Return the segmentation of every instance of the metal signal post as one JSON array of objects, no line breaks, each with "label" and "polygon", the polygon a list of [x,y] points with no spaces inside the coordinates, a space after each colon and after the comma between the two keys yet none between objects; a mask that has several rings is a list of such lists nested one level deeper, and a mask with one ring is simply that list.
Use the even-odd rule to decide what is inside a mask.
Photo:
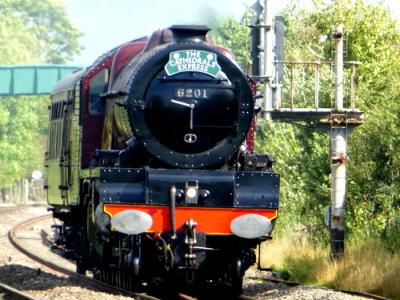
[{"label": "metal signal post", "polygon": [[[347,137],[354,128],[364,122],[363,112],[355,108],[354,96],[355,82],[355,67],[361,62],[343,61],[343,39],[344,33],[343,26],[337,25],[333,35],[335,43],[335,61],[285,62],[283,56],[283,19],[279,17],[272,18],[270,0],[264,0],[264,8],[258,0],[252,7],[258,15],[252,26],[252,39],[253,77],[263,84],[263,95],[262,112],[265,120],[274,120],[283,122],[304,121],[312,121],[330,135],[331,186],[331,204],[326,210],[326,222],[329,227],[331,243],[331,258],[337,258],[344,254],[345,225],[346,181]],[[302,99],[304,104],[296,105],[296,69],[315,68],[314,85],[314,99]],[[331,101],[330,107],[321,107],[320,100],[320,85],[321,67],[334,64],[335,90],[335,96]],[[345,81],[344,66],[349,66],[351,71],[350,80],[350,103],[344,104],[344,87]],[[285,107],[282,95],[283,69],[286,65],[289,69],[290,78],[286,78],[286,96],[290,96],[289,107]],[[309,105],[304,102],[313,103]]]},{"label": "metal signal post", "polygon": [[[332,119],[330,132],[331,146],[330,154],[331,158],[331,195],[330,218],[329,226],[330,230],[331,248],[331,256],[334,258],[344,254],[345,221],[346,183],[347,138],[348,136],[348,125],[345,118],[336,124]],[[343,26],[338,25],[334,33],[335,43],[335,107],[337,111],[343,110]]]}]

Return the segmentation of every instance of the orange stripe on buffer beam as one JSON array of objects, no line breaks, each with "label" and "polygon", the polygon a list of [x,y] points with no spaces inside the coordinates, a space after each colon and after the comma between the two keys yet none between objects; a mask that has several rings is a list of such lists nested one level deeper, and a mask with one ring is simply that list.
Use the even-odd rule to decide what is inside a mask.
[{"label": "orange stripe on buffer beam", "polygon": [[[176,207],[175,213],[176,225],[176,230],[180,231],[184,230],[184,223],[190,219],[192,219],[198,224],[196,228],[197,232],[204,232],[210,234],[231,234],[230,225],[233,219],[242,215],[249,214],[257,214],[266,217],[271,220],[277,218],[278,210],[274,209],[256,209],[234,208],[220,208],[198,207]],[[170,231],[170,208],[166,206],[136,205],[104,204],[104,212],[108,214],[111,217],[125,210],[136,210],[147,213],[152,217],[153,223],[148,232],[157,232]]]}]

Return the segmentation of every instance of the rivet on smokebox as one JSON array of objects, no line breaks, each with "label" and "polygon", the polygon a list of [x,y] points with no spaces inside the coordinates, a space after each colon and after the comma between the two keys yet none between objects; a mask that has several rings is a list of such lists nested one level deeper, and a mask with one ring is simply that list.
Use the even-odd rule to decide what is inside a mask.
[{"label": "rivet on smokebox", "polygon": [[129,235],[134,234],[139,234],[149,230],[152,225],[153,221],[151,216],[147,213],[135,210],[127,210],[119,213],[115,215],[111,218],[111,226],[115,228],[118,231]]}]

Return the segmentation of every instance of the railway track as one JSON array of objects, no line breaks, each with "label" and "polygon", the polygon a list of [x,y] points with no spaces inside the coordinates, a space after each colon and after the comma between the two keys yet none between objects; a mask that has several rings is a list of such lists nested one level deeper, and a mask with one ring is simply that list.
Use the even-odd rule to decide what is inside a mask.
[{"label": "railway track", "polygon": [[[67,268],[62,266],[58,263],[54,263],[52,259],[47,259],[31,251],[29,246],[27,247],[25,242],[27,238],[23,234],[19,234],[22,229],[33,224],[52,218],[52,215],[44,215],[18,224],[9,231],[8,236],[11,243],[20,251],[32,259],[52,270],[64,274],[86,286],[99,291],[117,295],[123,295],[141,300],[153,300],[166,299],[166,297],[160,296],[155,297],[147,293],[136,293],[103,283],[87,276],[81,275],[75,272],[74,268]],[[286,281],[281,279],[269,278],[249,277],[249,279],[267,281],[275,284],[293,287],[301,285],[301,283]],[[386,298],[362,292],[350,291],[340,291],[347,294],[348,294],[362,297],[368,299],[389,300]],[[194,300],[197,298],[183,294],[177,294],[174,299]],[[240,296],[236,299],[246,300],[257,299],[249,296]],[[216,299],[226,299],[221,297]]]},{"label": "railway track", "polygon": [[35,298],[28,294],[14,288],[6,284],[0,282],[0,298],[3,299],[18,300],[16,299],[23,300],[37,300],[39,299]]},{"label": "railway track", "polygon": [[[87,276],[79,274],[50,260],[36,254],[30,251],[30,247],[28,247],[21,242],[21,239],[17,233],[25,227],[52,217],[50,214],[37,217],[20,223],[12,228],[9,232],[8,236],[11,243],[21,252],[35,261],[52,270],[66,275],[71,278],[76,280],[82,284],[89,287],[103,292],[120,295],[128,296],[133,298],[136,300],[160,300],[160,298],[144,293],[137,293],[119,288],[99,281]],[[176,299],[183,299],[190,300],[195,299],[190,296],[182,294],[178,294]]]},{"label": "railway track", "polygon": [[14,205],[10,206],[0,206],[0,214],[5,213],[7,213],[19,210],[24,209],[30,206],[28,205]]}]

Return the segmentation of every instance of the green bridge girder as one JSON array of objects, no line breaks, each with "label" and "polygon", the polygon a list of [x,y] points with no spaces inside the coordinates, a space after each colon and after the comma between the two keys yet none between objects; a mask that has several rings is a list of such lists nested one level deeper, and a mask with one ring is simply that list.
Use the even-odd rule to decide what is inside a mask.
[{"label": "green bridge girder", "polygon": [[4,65],[0,67],[0,96],[10,96],[33,95],[46,95],[51,93],[55,85],[59,79],[83,67],[79,66],[67,65]]}]

